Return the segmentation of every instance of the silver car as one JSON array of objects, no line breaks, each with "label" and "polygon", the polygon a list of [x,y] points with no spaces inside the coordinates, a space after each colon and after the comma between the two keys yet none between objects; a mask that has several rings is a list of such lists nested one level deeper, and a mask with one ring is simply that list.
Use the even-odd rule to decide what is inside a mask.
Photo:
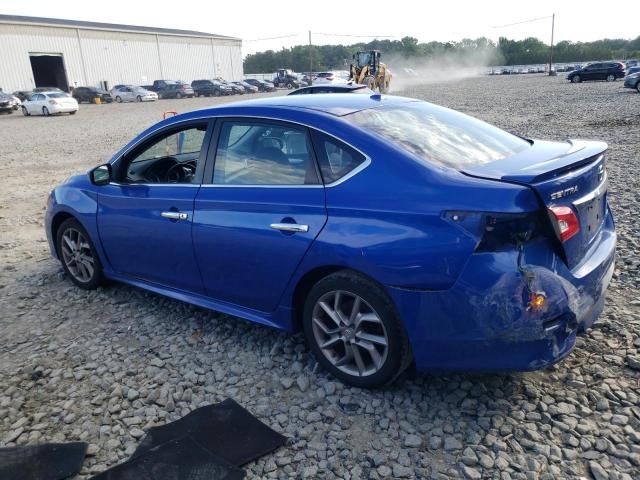
[{"label": "silver car", "polygon": [[119,103],[126,102],[132,102],[155,101],[159,99],[157,93],[150,91],[138,86],[130,85],[117,85],[110,92],[115,101]]}]

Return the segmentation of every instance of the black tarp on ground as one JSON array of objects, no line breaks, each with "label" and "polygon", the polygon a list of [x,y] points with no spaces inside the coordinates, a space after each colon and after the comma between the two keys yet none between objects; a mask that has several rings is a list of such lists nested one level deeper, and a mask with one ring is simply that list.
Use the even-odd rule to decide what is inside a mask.
[{"label": "black tarp on ground", "polygon": [[82,466],[87,449],[87,443],[74,442],[63,444],[46,444],[30,446],[4,448],[0,449],[0,480],[61,480],[79,472]]},{"label": "black tarp on ground", "polygon": [[260,421],[232,399],[227,399],[220,403],[199,408],[180,419],[165,425],[151,428],[131,458],[131,460],[143,454],[150,449],[172,440],[186,436],[190,436],[202,447],[214,455],[220,457],[232,465],[241,466],[274,450],[285,444],[286,438]]},{"label": "black tarp on ground", "polygon": [[189,435],[154,447],[142,454],[95,476],[90,480],[240,480],[244,478],[244,471],[205,450]]}]

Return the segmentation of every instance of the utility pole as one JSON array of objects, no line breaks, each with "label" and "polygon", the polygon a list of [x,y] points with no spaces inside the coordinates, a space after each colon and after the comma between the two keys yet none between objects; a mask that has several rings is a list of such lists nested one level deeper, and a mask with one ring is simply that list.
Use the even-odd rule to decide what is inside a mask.
[{"label": "utility pole", "polygon": [[312,84],[312,80],[313,62],[312,49],[312,45],[311,30],[309,30],[309,72],[308,76],[310,85]]},{"label": "utility pole", "polygon": [[553,52],[554,36],[554,31],[555,13],[553,13],[552,16],[552,23],[551,40],[550,49],[549,70],[549,75],[552,75]]}]

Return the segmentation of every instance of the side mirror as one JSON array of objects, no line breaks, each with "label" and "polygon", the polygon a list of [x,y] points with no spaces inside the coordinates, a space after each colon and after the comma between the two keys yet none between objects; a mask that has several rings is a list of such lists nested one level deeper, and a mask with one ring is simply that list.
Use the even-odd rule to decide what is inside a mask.
[{"label": "side mirror", "polygon": [[112,175],[112,168],[110,164],[105,164],[97,167],[90,171],[89,175],[90,175],[91,182],[95,185],[105,185],[110,183]]}]

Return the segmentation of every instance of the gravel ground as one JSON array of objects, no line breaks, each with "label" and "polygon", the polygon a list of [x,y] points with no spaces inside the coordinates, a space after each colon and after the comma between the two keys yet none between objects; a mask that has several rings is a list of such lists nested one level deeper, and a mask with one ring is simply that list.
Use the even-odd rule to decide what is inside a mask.
[{"label": "gravel ground", "polygon": [[638,292],[640,229],[636,216],[639,209],[640,95],[621,88],[621,82],[570,85],[561,78],[528,75],[466,79],[454,83],[417,86],[405,93],[464,111],[506,128],[532,137],[605,139],[610,145],[610,201],[615,212],[619,234],[618,261],[602,320],[578,341],[575,351],[563,362],[542,372],[502,375],[407,376],[387,390],[367,391],[342,386],[316,367],[301,339],[119,284],[88,293],[75,288],[49,256],[43,228],[44,199],[52,187],[70,175],[106,161],[113,152],[144,127],[158,120],[164,110],[184,111],[213,103],[212,99],[170,100],[149,104],[83,106],[76,117],[43,118],[14,115],[0,117],[1,175],[0,204],[0,369],[0,446],[84,440],[91,445],[79,480],[114,465],[130,455],[148,427],[176,419],[198,406],[231,397],[291,439],[286,447],[247,466],[248,478],[436,478],[557,479],[561,478],[640,479],[640,299]]}]

